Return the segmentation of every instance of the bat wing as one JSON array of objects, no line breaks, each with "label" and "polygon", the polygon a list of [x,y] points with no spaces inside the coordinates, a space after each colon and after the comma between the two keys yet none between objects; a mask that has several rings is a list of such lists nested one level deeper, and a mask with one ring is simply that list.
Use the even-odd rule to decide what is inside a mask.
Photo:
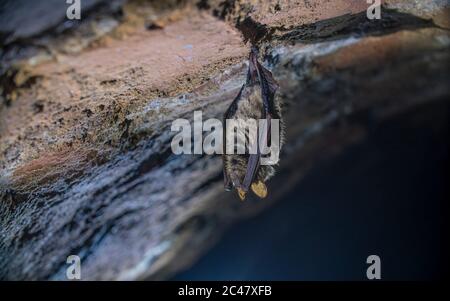
[{"label": "bat wing", "polygon": [[225,113],[223,119],[223,124],[225,125],[223,131],[223,145],[222,143],[223,151],[222,157],[223,163],[224,185],[225,190],[229,191],[232,187],[232,183],[230,178],[226,170],[225,166],[226,144],[226,139],[227,135],[226,130],[226,121],[227,119],[231,119],[234,115],[237,109],[237,105],[239,101],[241,98],[242,92],[245,86],[246,85],[243,85],[240,90],[238,94],[232,102]]},{"label": "bat wing", "polygon": [[[260,166],[260,161],[261,153],[259,145],[266,145],[269,138],[270,132],[270,122],[271,118],[269,113],[266,117],[266,121],[263,125],[263,127],[259,132],[258,130],[257,153],[255,154],[250,154],[248,162],[247,167],[246,173],[242,184],[244,191],[247,192],[250,186],[255,180],[259,166]],[[261,133],[261,135],[258,134]]]},{"label": "bat wing", "polygon": [[261,87],[262,91],[262,95],[264,106],[266,110],[266,113],[270,113],[274,118],[279,118],[278,113],[275,109],[274,99],[276,91],[278,90],[279,86],[275,79],[273,77],[272,73],[261,65],[260,65],[258,61],[258,66],[259,70]]},{"label": "bat wing", "polygon": [[[271,72],[265,68],[257,61],[258,74],[262,92],[262,99],[265,111],[263,113],[264,118],[266,121],[263,126],[265,126],[258,132],[257,153],[255,154],[250,154],[247,166],[246,174],[242,184],[244,191],[247,192],[254,181],[260,165],[260,158],[261,156],[260,145],[266,145],[270,140],[271,129],[270,128],[272,115],[277,116],[274,106],[273,99],[274,101],[274,96],[279,86],[273,77]],[[258,135],[260,131],[261,135]]]}]

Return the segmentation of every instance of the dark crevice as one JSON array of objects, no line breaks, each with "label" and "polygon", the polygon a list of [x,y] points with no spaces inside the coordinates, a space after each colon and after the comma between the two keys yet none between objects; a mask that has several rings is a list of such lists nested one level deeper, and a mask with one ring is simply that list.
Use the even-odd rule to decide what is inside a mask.
[{"label": "dark crevice", "polygon": [[409,14],[402,13],[392,10],[384,9],[381,20],[371,20],[366,17],[366,12],[350,15],[345,15],[330,19],[324,20],[311,24],[302,25],[289,30],[278,29],[282,33],[266,39],[272,39],[293,42],[291,43],[302,42],[309,43],[340,39],[350,35],[358,37],[378,35],[386,35],[401,30],[405,30],[432,27],[437,27],[431,20],[425,20]]},{"label": "dark crevice", "polygon": [[254,45],[261,41],[262,39],[269,38],[270,34],[269,33],[270,30],[267,26],[257,22],[250,17],[246,17],[243,21],[236,24],[236,28],[241,31],[242,34],[244,38],[245,43],[249,41]]},{"label": "dark crevice", "polygon": [[139,164],[138,168],[134,171],[133,176],[124,183],[121,185],[125,185],[136,179],[144,174],[148,173],[150,171],[154,168],[160,166],[162,166],[167,159],[172,155],[173,155],[172,151],[170,147],[169,147],[159,152],[151,155]]},{"label": "dark crevice", "polygon": [[323,20],[310,24],[304,24],[293,28],[277,27],[271,27],[257,22],[248,15],[243,21],[237,21],[235,27],[242,33],[245,43],[249,41],[254,45],[279,41],[294,43],[313,43],[336,40],[350,36],[359,37],[368,36],[387,35],[402,30],[409,30],[421,28],[437,27],[432,20],[427,20],[408,14],[399,12],[392,10],[384,9],[381,20],[371,20],[367,18],[365,11],[357,14],[349,14],[329,19]]}]

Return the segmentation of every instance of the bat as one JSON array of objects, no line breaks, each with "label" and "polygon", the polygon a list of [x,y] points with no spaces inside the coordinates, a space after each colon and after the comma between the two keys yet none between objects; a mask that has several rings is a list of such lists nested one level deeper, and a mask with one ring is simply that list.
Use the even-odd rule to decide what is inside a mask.
[{"label": "bat", "polygon": [[[271,140],[271,119],[280,119],[280,150],[283,139],[283,123],[281,117],[281,109],[282,105],[281,100],[277,92],[279,86],[273,77],[271,72],[262,66],[258,60],[258,53],[257,49],[253,47],[249,56],[249,64],[246,81],[224,115],[224,125],[229,119],[242,120],[254,119],[257,120],[263,119],[267,121],[264,128],[260,129],[258,124],[258,133],[263,133],[257,136],[258,144],[265,145],[269,145]],[[247,147],[245,154],[226,154],[226,128],[225,126],[223,140],[223,153],[222,157],[223,161],[224,187],[228,191],[236,189],[241,200],[244,200],[250,188],[259,198],[265,198],[268,193],[265,182],[274,175],[275,170],[272,165],[260,165],[261,155],[261,151],[258,146],[255,153],[250,154]],[[237,127],[237,131],[244,131],[244,135],[248,135],[245,129]],[[247,140],[251,139],[246,137]]]}]

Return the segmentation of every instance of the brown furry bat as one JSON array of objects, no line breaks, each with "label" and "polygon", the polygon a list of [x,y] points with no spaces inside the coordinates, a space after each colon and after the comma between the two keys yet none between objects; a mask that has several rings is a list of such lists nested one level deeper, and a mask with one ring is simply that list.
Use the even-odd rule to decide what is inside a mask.
[{"label": "brown furry bat", "polygon": [[[233,101],[224,116],[224,125],[227,119],[244,120],[253,119],[258,120],[263,119],[267,120],[267,127],[261,130],[263,134],[257,139],[266,139],[270,146],[271,134],[270,123],[271,119],[280,119],[280,150],[283,139],[283,126],[281,118],[281,101],[276,92],[279,86],[272,76],[271,72],[263,67],[258,61],[257,56],[257,50],[253,48],[249,57],[249,66],[246,83],[242,87],[238,95]],[[269,165],[260,165],[261,154],[258,146],[256,154],[249,154],[247,147],[245,154],[226,154],[226,130],[225,128],[223,145],[224,149],[223,162],[223,166],[225,190],[229,191],[234,187],[237,191],[240,198],[244,200],[250,187],[257,196],[263,198],[267,196],[267,189],[265,182],[274,175],[274,167]],[[246,140],[250,139],[245,132]],[[237,132],[243,129],[237,128]]]}]

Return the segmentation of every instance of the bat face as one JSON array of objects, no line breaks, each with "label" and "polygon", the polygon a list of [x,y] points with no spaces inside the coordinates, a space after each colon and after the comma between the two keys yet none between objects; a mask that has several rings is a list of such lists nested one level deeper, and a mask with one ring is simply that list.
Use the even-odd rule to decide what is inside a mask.
[{"label": "bat face", "polygon": [[[267,196],[268,192],[265,182],[274,175],[274,167],[269,165],[260,165],[261,154],[258,147],[256,154],[249,152],[249,145],[252,140],[257,143],[271,142],[270,120],[275,119],[279,119],[282,124],[281,115],[281,102],[280,98],[276,96],[277,84],[273,78],[271,73],[258,62],[256,51],[252,50],[250,54],[247,81],[242,87],[238,95],[233,101],[224,116],[224,121],[231,120],[237,121],[236,133],[245,136],[245,154],[226,154],[226,137],[224,140],[223,170],[224,174],[225,190],[236,189],[241,200],[244,200],[250,188],[258,197],[263,198]],[[255,136],[249,135],[246,126],[248,119],[259,120],[266,120],[268,126],[260,128],[259,122],[257,130],[260,134]],[[282,140],[283,131],[280,130],[280,143]],[[224,137],[227,136],[226,130]]]}]

